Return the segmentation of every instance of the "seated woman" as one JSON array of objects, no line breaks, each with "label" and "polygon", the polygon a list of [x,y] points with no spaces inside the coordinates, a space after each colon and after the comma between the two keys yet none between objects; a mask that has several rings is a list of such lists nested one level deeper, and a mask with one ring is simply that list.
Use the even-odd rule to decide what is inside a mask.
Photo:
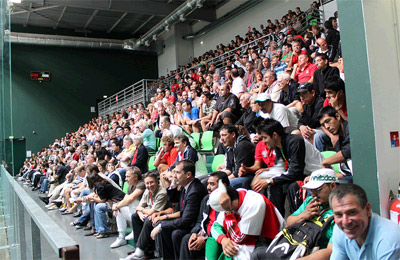
[{"label": "seated woman", "polygon": [[205,162],[200,155],[190,144],[189,138],[184,134],[178,134],[174,139],[175,147],[178,151],[178,155],[175,162],[168,168],[168,171],[160,172],[160,180],[163,188],[168,188],[172,179],[171,171],[175,166],[176,163],[183,160],[190,160],[195,163],[196,167],[196,171],[195,175],[198,177],[203,175],[207,175],[207,170]]},{"label": "seated woman", "polygon": [[146,173],[148,170],[148,164],[147,164],[149,156],[146,148],[143,144],[143,140],[142,136],[138,135],[134,135],[132,139],[133,143],[133,144],[136,148],[136,150],[133,155],[132,159],[129,165],[129,167],[135,166],[139,168],[141,172],[142,173]]},{"label": "seated woman", "polygon": [[107,224],[106,216],[106,212],[112,212],[111,206],[106,206],[120,201],[126,196],[119,187],[109,179],[105,179],[98,174],[97,166],[92,165],[97,169],[91,170],[89,168],[89,174],[87,175],[87,179],[88,187],[94,190],[94,193],[89,194],[87,198],[89,202],[96,203],[94,207],[94,218],[96,233],[93,234],[99,239],[102,238],[109,237],[109,228]]},{"label": "seated woman", "polygon": [[163,144],[159,149],[158,153],[156,154],[154,162],[154,166],[157,167],[158,172],[162,173],[163,172],[167,170],[176,160],[178,153],[177,149],[174,146],[174,140],[172,136],[168,135],[164,135],[161,139],[161,143]]},{"label": "seated woman", "polygon": [[153,131],[148,128],[149,126],[147,121],[143,119],[141,119],[137,124],[138,126],[143,139],[143,144],[146,148],[148,152],[152,152],[156,150],[156,138]]},{"label": "seated woman", "polygon": [[125,233],[127,226],[127,222],[131,222],[131,215],[136,212],[136,208],[139,204],[142,197],[142,195],[145,190],[145,185],[142,179],[142,176],[139,168],[134,166],[128,169],[126,173],[126,181],[129,185],[127,193],[124,197],[122,201],[114,204],[112,208],[114,216],[116,216],[117,227],[119,235],[115,242],[110,245],[111,248],[117,248],[128,243],[126,241],[129,236],[125,237]]}]

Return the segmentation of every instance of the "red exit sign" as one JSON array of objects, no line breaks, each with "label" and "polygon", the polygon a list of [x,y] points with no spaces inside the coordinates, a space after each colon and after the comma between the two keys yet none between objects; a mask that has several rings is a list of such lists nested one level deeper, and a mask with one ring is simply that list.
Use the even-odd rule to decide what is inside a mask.
[{"label": "red exit sign", "polygon": [[50,81],[51,77],[51,75],[49,71],[32,71],[30,74],[30,76],[31,80],[42,81]]}]

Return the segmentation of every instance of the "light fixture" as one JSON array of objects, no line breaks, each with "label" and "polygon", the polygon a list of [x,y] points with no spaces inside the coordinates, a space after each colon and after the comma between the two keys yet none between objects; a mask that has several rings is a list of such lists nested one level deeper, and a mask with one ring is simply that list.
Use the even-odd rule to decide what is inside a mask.
[{"label": "light fixture", "polygon": [[203,7],[203,3],[202,0],[198,0],[196,3],[196,7],[198,8],[202,8]]},{"label": "light fixture", "polygon": [[21,3],[22,0],[8,0],[8,2],[15,3]]},{"label": "light fixture", "polygon": [[179,18],[181,22],[185,21],[185,17],[182,13],[179,17]]},{"label": "light fixture", "polygon": [[104,99],[108,97],[107,95],[103,95],[103,97]]},{"label": "light fixture", "polygon": [[149,41],[145,41],[145,46],[147,47],[151,46],[150,45]]},{"label": "light fixture", "polygon": [[168,25],[166,26],[165,27],[165,31],[168,32],[170,31],[168,30],[170,30]]},{"label": "light fixture", "polygon": [[155,33],[152,38],[155,42],[157,39],[157,35]]}]

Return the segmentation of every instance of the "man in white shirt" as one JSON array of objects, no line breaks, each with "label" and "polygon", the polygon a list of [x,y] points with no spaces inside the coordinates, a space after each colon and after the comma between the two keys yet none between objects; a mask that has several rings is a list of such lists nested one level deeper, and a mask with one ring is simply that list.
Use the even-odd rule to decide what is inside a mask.
[{"label": "man in white shirt", "polygon": [[279,121],[284,128],[286,133],[290,133],[297,128],[298,120],[294,114],[285,106],[281,104],[272,102],[270,94],[262,93],[257,95],[257,97],[254,103],[258,103],[262,112],[261,115],[264,118],[271,118]]},{"label": "man in white shirt", "polygon": [[231,71],[231,75],[233,79],[231,92],[236,96],[239,98],[243,93],[247,92],[247,90],[246,85],[244,81],[239,75],[238,69],[232,69]]}]

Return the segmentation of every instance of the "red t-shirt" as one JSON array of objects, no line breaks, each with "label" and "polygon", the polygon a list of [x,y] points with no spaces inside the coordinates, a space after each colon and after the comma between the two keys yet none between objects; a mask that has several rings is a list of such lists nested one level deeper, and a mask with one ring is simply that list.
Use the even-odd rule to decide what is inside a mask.
[{"label": "red t-shirt", "polygon": [[[347,106],[346,102],[345,102],[342,107],[342,110],[345,115],[348,116],[347,111]],[[328,98],[326,98],[324,102],[323,107],[330,106],[332,106],[330,103]]]},{"label": "red t-shirt", "polygon": [[309,63],[304,68],[299,70],[295,73],[295,77],[294,80],[298,82],[300,84],[307,82],[314,76],[314,73],[317,68],[317,67],[315,64]]},{"label": "red t-shirt", "polygon": [[178,83],[171,85],[171,91],[176,93],[177,89],[178,89],[179,85]]},{"label": "red t-shirt", "polygon": [[167,165],[170,166],[175,162],[178,155],[178,150],[174,147],[173,147],[170,152],[165,153],[165,154],[162,158],[162,159],[167,161]]},{"label": "red t-shirt", "polygon": [[264,162],[267,166],[268,168],[274,166],[275,164],[275,157],[276,157],[274,149],[269,149],[267,145],[262,141],[259,141],[257,144],[255,151],[255,161],[260,161]]},{"label": "red t-shirt", "polygon": [[168,99],[168,101],[172,103],[173,104],[174,104],[176,100],[174,96],[172,95],[170,95]]},{"label": "red t-shirt", "polygon": [[[292,57],[292,67],[293,65],[298,63],[298,56],[297,54],[293,54]],[[307,54],[307,51],[302,49],[300,53],[301,54]]]},{"label": "red t-shirt", "polygon": [[80,157],[81,156],[75,153],[73,156],[73,160],[78,161],[79,161]]}]

